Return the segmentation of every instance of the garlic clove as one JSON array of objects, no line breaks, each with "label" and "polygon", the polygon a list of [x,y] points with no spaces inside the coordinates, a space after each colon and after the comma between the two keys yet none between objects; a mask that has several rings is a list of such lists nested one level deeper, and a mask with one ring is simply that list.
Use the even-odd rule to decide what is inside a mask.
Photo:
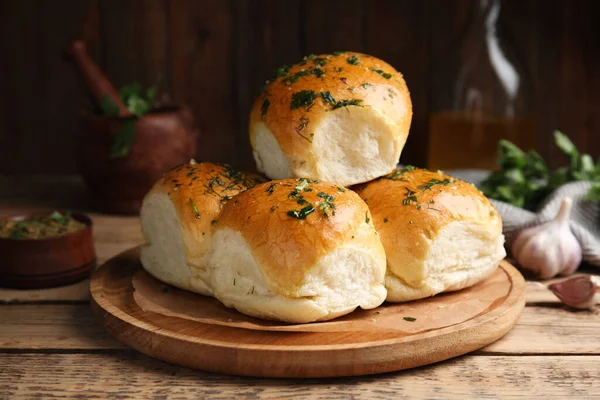
[{"label": "garlic clove", "polygon": [[595,279],[589,275],[580,275],[574,277],[568,278],[552,284],[548,286],[548,289],[552,291],[561,301],[563,303],[571,307],[581,309],[591,308],[600,302],[600,293]]},{"label": "garlic clove", "polygon": [[582,252],[581,247],[569,228],[569,219],[572,203],[571,198],[565,198],[555,219],[534,227],[527,228],[518,233],[511,245],[512,256],[521,267],[534,273],[538,278],[549,279],[559,274],[565,276],[570,275],[577,270],[582,259]]}]

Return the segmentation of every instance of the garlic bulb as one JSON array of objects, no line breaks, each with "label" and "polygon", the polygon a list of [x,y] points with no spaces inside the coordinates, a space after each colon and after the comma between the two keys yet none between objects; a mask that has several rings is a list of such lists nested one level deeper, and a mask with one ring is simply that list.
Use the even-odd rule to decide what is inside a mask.
[{"label": "garlic bulb", "polygon": [[581,308],[579,309],[591,308],[600,302],[600,292],[598,287],[597,278],[589,275],[581,275],[559,281],[548,286],[548,289],[552,291],[561,301],[563,303],[574,308]]},{"label": "garlic bulb", "polygon": [[571,198],[565,198],[555,219],[540,225],[524,229],[513,240],[511,248],[513,257],[521,267],[533,272],[536,276],[542,279],[549,279],[558,274],[565,276],[572,274],[578,267],[582,258],[582,249],[569,227],[569,219],[572,203]]}]

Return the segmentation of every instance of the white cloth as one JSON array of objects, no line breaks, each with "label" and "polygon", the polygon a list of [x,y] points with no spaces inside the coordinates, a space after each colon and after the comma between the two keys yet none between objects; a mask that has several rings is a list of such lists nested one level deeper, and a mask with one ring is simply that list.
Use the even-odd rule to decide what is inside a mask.
[{"label": "white cloth", "polygon": [[[506,238],[507,247],[510,251],[510,244],[515,234],[520,230],[524,228],[541,224],[555,218],[560,208],[563,198],[569,197],[573,200],[573,204],[570,217],[570,228],[582,248],[583,260],[591,265],[600,266],[600,207],[597,202],[591,202],[583,200],[591,186],[591,182],[579,181],[566,184],[558,188],[543,201],[535,212],[528,211],[500,201],[492,200],[503,220],[503,232]],[[461,179],[477,184],[487,177],[489,171],[475,170],[455,170],[446,172]]]}]

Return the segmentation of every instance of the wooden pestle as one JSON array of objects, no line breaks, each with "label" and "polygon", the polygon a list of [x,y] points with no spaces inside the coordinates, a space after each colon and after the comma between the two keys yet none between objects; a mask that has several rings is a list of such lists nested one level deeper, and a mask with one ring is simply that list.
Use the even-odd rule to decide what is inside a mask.
[{"label": "wooden pestle", "polygon": [[119,108],[119,116],[129,116],[131,113],[123,102],[116,89],[103,73],[95,62],[88,56],[85,43],[81,40],[76,40],[71,43],[70,50],[70,54],[78,68],[79,71],[83,78],[88,89],[98,104],[101,104],[103,97],[108,95],[114,103]]}]

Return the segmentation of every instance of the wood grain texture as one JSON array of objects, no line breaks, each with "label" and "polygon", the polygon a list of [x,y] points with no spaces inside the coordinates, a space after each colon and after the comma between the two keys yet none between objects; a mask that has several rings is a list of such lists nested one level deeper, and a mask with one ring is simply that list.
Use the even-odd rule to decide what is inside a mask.
[{"label": "wood grain texture", "polygon": [[94,30],[93,24],[88,22],[90,8],[94,3],[87,0],[61,0],[61,6],[33,0],[0,2],[0,46],[3,54],[0,58],[0,91],[4,94],[0,109],[0,171],[6,173],[28,172],[50,170],[61,173],[75,170],[75,121],[85,102],[85,98],[76,80],[72,78],[72,70],[62,57],[68,41],[74,37],[84,35],[83,24],[87,26],[89,32]]},{"label": "wood grain texture", "polygon": [[[76,173],[73,138],[78,114],[86,105],[85,96],[71,68],[62,61],[61,53],[69,39],[84,37],[100,63],[117,84],[138,80],[151,85],[162,75],[162,88],[178,99],[189,103],[204,133],[198,155],[200,159],[228,162],[247,169],[255,168],[248,151],[247,112],[259,82],[267,78],[277,66],[295,61],[301,54],[345,48],[371,52],[387,60],[406,75],[415,106],[415,118],[404,156],[407,162],[425,166],[429,112],[441,103],[446,104],[457,71],[452,66],[461,59],[458,49],[468,16],[478,2],[474,0],[447,1],[339,0],[324,1],[222,0],[200,1],[186,0],[146,0],[142,2],[105,0],[60,0],[57,7],[45,1],[0,1],[0,45],[4,52],[0,62],[0,89],[4,95],[0,103],[0,173],[37,172]],[[520,58],[526,62],[533,87],[533,100],[538,119],[537,150],[555,167],[564,161],[552,141],[552,131],[557,128],[569,134],[578,146],[596,157],[600,155],[600,115],[594,111],[600,106],[599,26],[596,22],[600,4],[593,0],[530,0],[518,2],[502,0],[500,33],[513,43]]]},{"label": "wood grain texture", "polygon": [[410,131],[405,148],[403,149],[400,161],[405,164],[424,165],[426,158],[428,138],[428,80],[421,77],[430,75],[430,67],[427,61],[429,57],[428,34],[430,27],[427,2],[423,1],[416,2],[408,0],[386,0],[382,1],[365,1],[365,32],[366,52],[386,61],[402,73],[407,83],[413,104],[413,117]]},{"label": "wood grain texture", "polygon": [[234,2],[235,14],[235,73],[234,80],[236,88],[237,118],[238,125],[237,132],[238,144],[236,148],[236,164],[247,170],[256,171],[255,163],[251,153],[251,148],[249,140],[249,118],[250,110],[261,88],[267,79],[272,78],[274,71],[282,65],[290,65],[299,61],[303,55],[300,46],[300,0],[290,0],[283,2],[275,0],[254,1],[250,0],[240,0]]},{"label": "wood grain texture", "polygon": [[106,332],[98,327],[88,304],[83,305],[21,305],[1,306],[0,327],[0,349],[4,350],[11,349],[26,349],[83,350],[123,349],[127,347],[114,339]]},{"label": "wood grain texture", "polygon": [[119,87],[137,81],[146,86],[153,85],[163,80],[163,91],[164,87],[167,57],[167,2],[163,0],[146,0],[138,1],[102,0],[99,4],[99,18],[101,38],[100,49],[100,63],[105,73],[115,86]]},{"label": "wood grain texture", "polygon": [[301,13],[302,51],[304,55],[330,53],[337,51],[348,51],[365,52],[365,6],[368,1],[364,0],[332,0],[323,2],[319,0],[306,0],[301,2]]},{"label": "wood grain texture", "polygon": [[[35,349],[47,349],[56,351],[69,350],[91,351],[96,350],[122,350],[128,347],[110,336],[95,320],[88,304],[24,304],[21,305],[0,306],[0,351],[18,351],[25,352]],[[597,333],[600,329],[599,311],[593,312],[582,311],[576,312],[560,307],[527,306],[515,326],[507,335],[490,345],[478,350],[476,354],[483,355],[503,354],[507,355],[532,354],[554,354],[575,355],[579,354],[600,355],[600,344],[597,339]]]},{"label": "wood grain texture", "polygon": [[[140,268],[138,252],[134,249],[118,256],[97,270],[91,280],[92,307],[102,326],[111,334],[124,343],[143,353],[173,363],[207,371],[249,376],[286,377],[327,377],[371,374],[411,368],[451,358],[480,348],[502,337],[516,323],[525,303],[524,279],[509,263],[501,262],[500,279],[506,287],[498,287],[502,294],[484,311],[460,323],[410,334],[394,330],[382,331],[372,329],[374,321],[370,314],[364,314],[362,321],[364,328],[353,332],[333,328],[326,332],[305,332],[300,328],[291,332],[279,332],[231,327],[226,324],[201,323],[179,318],[175,318],[142,310],[133,299],[132,275]],[[388,305],[387,313],[392,313],[403,305]],[[411,311],[418,315],[426,311],[415,310]],[[401,321],[402,313],[396,317]]]},{"label": "wood grain texture", "polygon": [[233,76],[234,69],[233,46],[233,9],[231,0],[209,0],[200,2],[191,0],[169,2],[169,34],[171,38],[170,51],[171,90],[174,99],[187,104],[194,113],[200,132],[200,144],[197,152],[199,161],[226,162],[239,166],[235,156],[238,143],[236,132],[238,128],[234,81]]},{"label": "wood grain texture", "polygon": [[302,380],[280,379],[275,380],[239,378],[223,375],[205,373],[167,364],[136,353],[116,354],[51,354],[42,356],[34,354],[0,354],[0,398],[20,399],[24,398],[153,399],[218,399],[241,398],[270,399],[347,399],[418,398],[441,399],[478,398],[514,398],[533,399],[595,398],[600,391],[600,356],[513,357],[509,356],[466,356],[434,365],[401,372],[375,376],[338,379],[306,379]]}]

